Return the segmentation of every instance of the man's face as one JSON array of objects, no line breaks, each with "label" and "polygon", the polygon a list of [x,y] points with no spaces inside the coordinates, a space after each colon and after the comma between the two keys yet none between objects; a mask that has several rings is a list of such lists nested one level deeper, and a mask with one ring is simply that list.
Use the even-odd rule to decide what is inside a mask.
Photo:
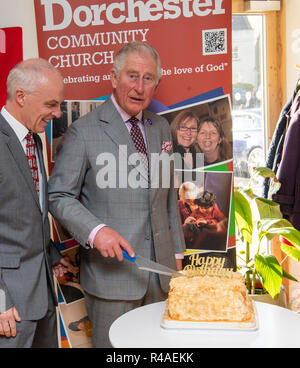
[{"label": "man's face", "polygon": [[112,71],[111,78],[116,100],[120,107],[131,116],[134,116],[144,109],[148,107],[155,92],[157,84],[157,68],[155,60],[150,54],[134,52],[127,55],[124,66],[120,73],[119,77],[118,79],[114,71]]},{"label": "man's face", "polygon": [[24,101],[22,111],[22,122],[31,132],[40,133],[44,132],[50,120],[54,118],[59,118],[61,115],[60,105],[64,98],[64,85],[62,80],[55,72],[48,72],[45,78],[38,83],[35,92],[31,93],[24,92]]}]

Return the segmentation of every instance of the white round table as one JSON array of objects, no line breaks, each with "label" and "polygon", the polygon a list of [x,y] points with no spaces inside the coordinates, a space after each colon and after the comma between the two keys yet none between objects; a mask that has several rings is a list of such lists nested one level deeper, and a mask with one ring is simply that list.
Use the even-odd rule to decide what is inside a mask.
[{"label": "white round table", "polygon": [[300,315],[287,309],[273,305],[259,302],[255,302],[258,316],[258,329],[254,331],[205,330],[167,329],[160,327],[161,321],[165,307],[165,302],[160,302],[141,307],[133,310],[119,317],[112,325],[109,332],[110,343],[116,348],[258,348],[292,348],[300,347]]}]

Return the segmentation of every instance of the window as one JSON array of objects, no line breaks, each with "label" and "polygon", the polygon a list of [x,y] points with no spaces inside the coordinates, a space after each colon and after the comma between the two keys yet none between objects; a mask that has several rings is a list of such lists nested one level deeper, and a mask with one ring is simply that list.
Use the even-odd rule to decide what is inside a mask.
[{"label": "window", "polygon": [[232,45],[233,53],[232,57],[233,79],[232,103],[233,131],[233,148],[235,185],[245,185],[253,171],[253,167],[264,166],[265,162],[266,143],[265,134],[266,130],[265,125],[265,102],[263,90],[265,92],[265,58],[264,51],[265,37],[264,26],[265,20],[264,15],[258,15],[251,14],[247,15],[233,15],[232,20]]},{"label": "window", "polygon": [[[265,152],[267,152],[268,146],[271,141],[281,111],[287,100],[286,85],[286,69],[287,65],[285,40],[286,30],[286,7],[285,2],[282,2],[282,11],[254,12],[245,11],[245,4],[244,0],[232,0],[232,4],[233,18],[237,15],[247,16],[257,16],[257,19],[261,19],[263,40],[261,48],[263,56],[263,79],[264,83],[258,91],[258,98],[263,98],[264,114],[263,123],[264,121],[264,130]],[[285,255],[280,249],[280,242],[276,237],[270,243],[270,250],[272,254],[276,256],[279,261],[284,259]],[[235,61],[233,58],[233,83],[237,80],[240,72],[236,67]],[[239,181],[247,181],[248,178],[239,176],[236,172],[235,179],[235,184],[239,185]],[[285,279],[284,283],[286,287],[289,287]],[[233,37],[235,37],[235,29],[233,30]],[[235,43],[233,43],[233,48],[235,47]],[[232,110],[236,110],[234,106]],[[235,38],[234,40],[239,41]]]},{"label": "window", "polygon": [[[264,15],[258,15],[250,14],[248,15],[233,15],[232,20],[232,46],[233,50],[238,50],[238,56],[233,53],[232,57],[233,79],[232,102],[233,140],[234,176],[236,186],[246,186],[253,172],[253,167],[265,166],[266,140],[266,126],[265,101],[263,92],[266,88],[265,77],[265,71],[266,62],[264,52],[265,36],[264,27],[265,19]],[[245,257],[242,255],[245,250],[245,244],[239,241],[237,236],[237,264],[240,266],[246,264],[241,260]],[[262,195],[262,178],[253,183],[257,195]],[[261,245],[265,251],[268,251],[268,243],[265,239]],[[256,246],[250,246],[251,255],[253,256],[256,251]]]}]

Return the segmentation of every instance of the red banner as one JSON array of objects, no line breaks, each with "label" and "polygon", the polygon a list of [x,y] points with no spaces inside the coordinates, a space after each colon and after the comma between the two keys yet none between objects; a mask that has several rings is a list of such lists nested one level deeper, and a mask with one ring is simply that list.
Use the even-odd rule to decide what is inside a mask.
[{"label": "red banner", "polygon": [[22,31],[22,28],[18,27],[13,27],[11,28],[4,28],[0,29],[0,110],[4,104],[5,106],[7,96],[6,87],[6,81],[10,70],[19,62],[23,59]]},{"label": "red banner", "polygon": [[111,90],[109,75],[116,52],[126,43],[135,40],[147,42],[156,48],[161,57],[164,77],[159,87],[156,97],[159,101],[168,106],[215,88],[222,87],[225,94],[231,92],[231,0],[139,0],[109,1],[81,0],[35,0],[35,7],[39,50],[40,56],[46,58],[62,72],[66,86],[66,99],[79,100],[95,99],[109,94]]}]

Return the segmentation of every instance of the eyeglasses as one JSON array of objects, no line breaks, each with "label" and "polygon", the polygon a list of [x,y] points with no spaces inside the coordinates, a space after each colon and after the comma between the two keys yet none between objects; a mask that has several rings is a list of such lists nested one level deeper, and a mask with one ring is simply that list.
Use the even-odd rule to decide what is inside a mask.
[{"label": "eyeglasses", "polygon": [[138,74],[133,73],[129,73],[127,76],[130,81],[130,82],[135,83],[137,82],[142,78],[144,84],[147,85],[153,85],[157,82],[156,81],[155,77],[151,75],[147,75],[141,76]]},{"label": "eyeglasses", "polygon": [[198,132],[198,128],[191,128],[184,126],[179,126],[178,129],[179,130],[183,132],[185,132],[189,131],[193,133],[194,133]]}]

